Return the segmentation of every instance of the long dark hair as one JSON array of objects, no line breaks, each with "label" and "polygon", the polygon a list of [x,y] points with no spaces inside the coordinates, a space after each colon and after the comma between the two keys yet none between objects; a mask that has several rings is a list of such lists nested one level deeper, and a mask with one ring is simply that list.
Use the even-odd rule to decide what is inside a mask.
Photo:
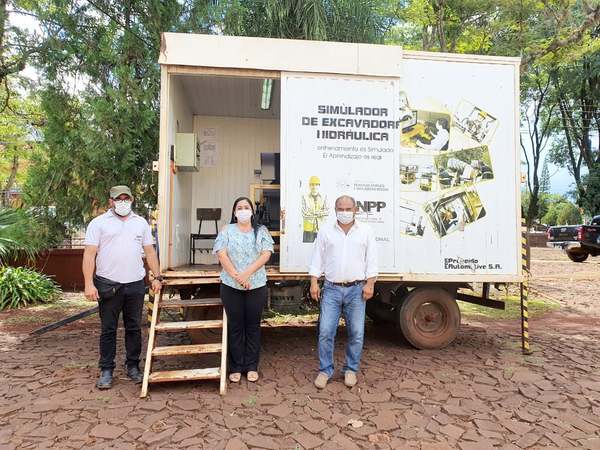
[{"label": "long dark hair", "polygon": [[255,215],[255,211],[253,203],[248,197],[238,197],[233,204],[230,224],[237,223],[237,218],[235,214],[237,205],[241,201],[247,201],[250,206],[252,211],[251,222],[252,227],[254,231],[255,241],[256,241],[259,228],[260,228],[261,224],[259,224],[257,219]]}]

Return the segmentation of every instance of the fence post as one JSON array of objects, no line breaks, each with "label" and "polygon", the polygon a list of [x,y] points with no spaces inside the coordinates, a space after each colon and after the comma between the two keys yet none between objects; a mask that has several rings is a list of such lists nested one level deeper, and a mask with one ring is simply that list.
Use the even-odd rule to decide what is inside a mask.
[{"label": "fence post", "polygon": [[523,279],[520,285],[521,322],[522,353],[528,355],[532,353],[529,341],[529,321],[528,304],[530,269],[530,253],[527,238],[527,227],[524,219],[522,219],[522,250],[521,254],[522,258],[522,263]]}]

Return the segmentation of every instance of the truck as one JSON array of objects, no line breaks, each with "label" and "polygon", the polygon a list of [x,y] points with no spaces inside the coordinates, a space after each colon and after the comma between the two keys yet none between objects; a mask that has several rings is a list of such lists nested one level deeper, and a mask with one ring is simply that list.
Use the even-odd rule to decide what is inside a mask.
[{"label": "truck", "polygon": [[[155,163],[159,186],[157,227],[161,269],[166,288],[178,291],[182,300],[218,297],[220,267],[211,250],[217,232],[230,221],[233,199],[246,195],[255,203],[260,220],[270,231],[277,245],[267,270],[271,300],[297,296],[308,279],[308,268],[315,235],[334,218],[334,200],[343,194],[356,198],[358,209],[357,220],[371,226],[378,246],[379,270],[375,298],[368,302],[368,315],[376,321],[396,322],[409,343],[419,349],[441,348],[451,343],[459,333],[460,315],[457,299],[500,309],[504,303],[488,296],[492,285],[522,282],[519,131],[519,58],[409,51],[399,46],[192,34],[163,33],[159,61],[161,71],[159,160]],[[463,290],[477,287],[477,295]]]},{"label": "truck", "polygon": [[569,225],[553,226],[547,229],[547,246],[553,248],[559,248],[565,251],[571,261],[580,263],[585,261],[590,256],[596,256],[600,255],[600,215],[593,217],[589,225]]}]

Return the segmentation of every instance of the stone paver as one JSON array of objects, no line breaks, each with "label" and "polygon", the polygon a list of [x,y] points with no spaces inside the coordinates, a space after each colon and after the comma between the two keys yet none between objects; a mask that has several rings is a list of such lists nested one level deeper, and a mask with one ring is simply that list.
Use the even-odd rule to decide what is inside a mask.
[{"label": "stone paver", "polygon": [[107,439],[116,439],[126,432],[127,430],[122,427],[105,424],[101,424],[94,427],[90,432],[90,436],[97,437]]},{"label": "stone paver", "polygon": [[[216,383],[204,382],[151,386],[149,398],[139,399],[139,386],[128,381],[122,371],[123,361],[118,359],[114,387],[108,391],[95,390],[98,329],[96,321],[64,328],[35,339],[22,340],[23,334],[3,331],[0,312],[0,449],[62,448],[66,449],[143,448],[209,448],[234,450],[252,448],[313,448],[338,449],[379,448],[461,449],[500,448],[511,450],[542,447],[600,449],[600,301],[595,311],[592,304],[575,303],[575,312],[567,310],[530,321],[533,355],[520,355],[519,322],[465,322],[455,343],[443,350],[420,352],[394,340],[395,330],[368,324],[359,385],[349,390],[337,373],[323,392],[312,386],[315,365],[315,327],[264,329],[260,382],[230,385],[227,397],[220,397]],[[571,267],[567,261],[542,269],[560,278],[569,271],[599,271],[599,264],[587,263]],[[583,286],[566,281],[577,296],[586,288],[590,298],[600,299],[598,281]],[[342,330],[336,343],[336,367],[342,367],[345,334]],[[567,303],[569,294],[559,283],[548,284],[564,294],[560,301]],[[174,343],[185,341],[184,334],[166,337]],[[118,357],[124,356],[123,341],[119,341]],[[585,306],[585,314],[576,312]]]}]

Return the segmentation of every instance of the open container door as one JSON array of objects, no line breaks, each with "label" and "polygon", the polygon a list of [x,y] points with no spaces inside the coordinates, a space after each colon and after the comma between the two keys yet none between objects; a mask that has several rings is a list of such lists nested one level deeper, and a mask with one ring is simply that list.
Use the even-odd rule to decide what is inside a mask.
[{"label": "open container door", "polygon": [[373,229],[378,245],[379,270],[383,272],[397,272],[396,247],[397,224],[395,213],[397,202],[397,171],[400,140],[398,115],[399,111],[400,78],[363,76],[281,73],[281,145],[282,209],[285,215],[281,240],[281,272],[307,272],[316,235],[320,229],[335,220],[335,199],[344,194],[355,197],[359,209],[357,220],[368,225]]}]

